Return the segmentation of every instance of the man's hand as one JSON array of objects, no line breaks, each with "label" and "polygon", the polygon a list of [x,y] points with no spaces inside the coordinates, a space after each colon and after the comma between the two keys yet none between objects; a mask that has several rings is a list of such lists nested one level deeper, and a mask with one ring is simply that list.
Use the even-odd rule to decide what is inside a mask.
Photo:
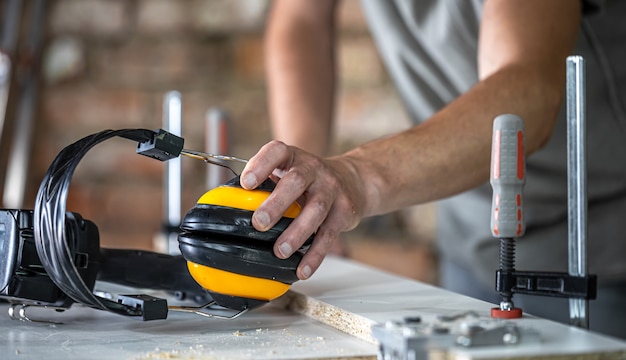
[{"label": "man's hand", "polygon": [[324,159],[278,141],[272,141],[261,148],[257,154],[250,159],[241,175],[241,186],[246,189],[253,189],[268,177],[272,176],[277,182],[275,190],[255,212],[252,218],[253,227],[261,231],[268,230],[281,218],[284,212],[293,202],[298,201],[302,206],[302,211],[276,241],[274,251],[279,258],[286,258],[299,248],[310,235],[315,233],[314,241],[298,267],[297,274],[300,279],[307,279],[317,270],[330,248],[341,232],[353,229],[358,223],[363,214],[365,196],[363,192],[363,183],[347,159],[332,158]]}]

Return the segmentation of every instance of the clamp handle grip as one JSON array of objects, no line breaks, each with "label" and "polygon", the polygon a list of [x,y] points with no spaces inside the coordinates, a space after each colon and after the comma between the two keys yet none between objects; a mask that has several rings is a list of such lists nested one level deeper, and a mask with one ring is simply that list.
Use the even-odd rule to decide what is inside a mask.
[{"label": "clamp handle grip", "polygon": [[491,231],[493,236],[499,238],[513,238],[522,236],[525,231],[525,224],[523,211],[522,192],[526,181],[525,176],[524,126],[523,121],[518,115],[504,114],[495,118],[493,126],[492,151],[490,177],[490,183],[493,189],[491,220]]}]

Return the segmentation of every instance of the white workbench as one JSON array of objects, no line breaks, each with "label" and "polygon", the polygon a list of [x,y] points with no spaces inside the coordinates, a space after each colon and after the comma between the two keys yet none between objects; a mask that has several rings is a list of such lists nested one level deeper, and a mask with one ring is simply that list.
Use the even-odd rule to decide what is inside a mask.
[{"label": "white workbench", "polygon": [[[492,305],[389,274],[342,259],[328,258],[312,279],[296,283],[292,288],[296,294],[250,312],[235,320],[210,319],[191,314],[170,312],[167,320],[144,322],[78,306],[60,314],[41,309],[28,313],[32,318],[57,320],[64,323],[59,325],[11,320],[6,314],[7,304],[0,305],[0,359],[7,359],[228,359],[313,359],[362,358],[375,359],[377,348],[368,332],[369,324],[419,315],[425,318],[437,315],[450,315],[471,309],[486,317]],[[584,359],[588,358],[626,359],[626,343],[541,319],[526,317],[517,321],[521,325],[535,328],[540,331],[542,342],[531,345],[469,349],[457,348],[450,351],[450,358],[468,359],[513,358],[525,359],[551,357]],[[283,308],[290,297],[311,298],[318,304],[325,304],[340,311],[311,314],[329,325]],[[333,327],[346,327],[345,319],[355,326],[350,335]]]}]

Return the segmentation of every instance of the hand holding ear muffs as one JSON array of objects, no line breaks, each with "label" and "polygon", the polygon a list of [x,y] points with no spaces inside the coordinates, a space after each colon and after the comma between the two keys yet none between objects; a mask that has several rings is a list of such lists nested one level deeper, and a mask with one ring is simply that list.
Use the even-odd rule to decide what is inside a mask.
[{"label": "hand holding ear muffs", "polygon": [[[296,273],[297,267],[302,258],[302,252],[296,252],[288,259],[280,259],[273,254],[274,242],[300,212],[301,208],[297,203],[291,205],[277,224],[268,231],[262,232],[255,229],[251,223],[252,214],[270,194],[275,185],[269,178],[255,190],[246,190],[241,187],[239,177],[235,177],[226,183],[205,193],[185,216],[181,225],[182,231],[178,238],[181,252],[187,261],[191,276],[204,288],[209,292],[217,304],[230,309],[241,310],[257,307],[281,296],[288,290],[291,284],[298,280]],[[310,244],[311,237],[304,246]]]}]

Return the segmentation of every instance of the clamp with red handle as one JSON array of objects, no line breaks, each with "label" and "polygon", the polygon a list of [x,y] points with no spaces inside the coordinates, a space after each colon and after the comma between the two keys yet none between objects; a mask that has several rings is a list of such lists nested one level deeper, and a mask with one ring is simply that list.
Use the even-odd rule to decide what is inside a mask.
[{"label": "clamp with red handle", "polygon": [[[500,239],[500,271],[509,272],[514,271],[514,257],[515,239],[523,235],[525,231],[522,194],[525,183],[525,173],[524,128],[522,119],[516,115],[506,114],[498,116],[494,121],[493,130],[490,182],[493,189],[491,220],[491,231],[493,236]],[[492,309],[491,316],[497,318],[518,318],[522,316],[522,309],[514,307],[511,290],[500,291],[502,298],[500,306]]]}]

